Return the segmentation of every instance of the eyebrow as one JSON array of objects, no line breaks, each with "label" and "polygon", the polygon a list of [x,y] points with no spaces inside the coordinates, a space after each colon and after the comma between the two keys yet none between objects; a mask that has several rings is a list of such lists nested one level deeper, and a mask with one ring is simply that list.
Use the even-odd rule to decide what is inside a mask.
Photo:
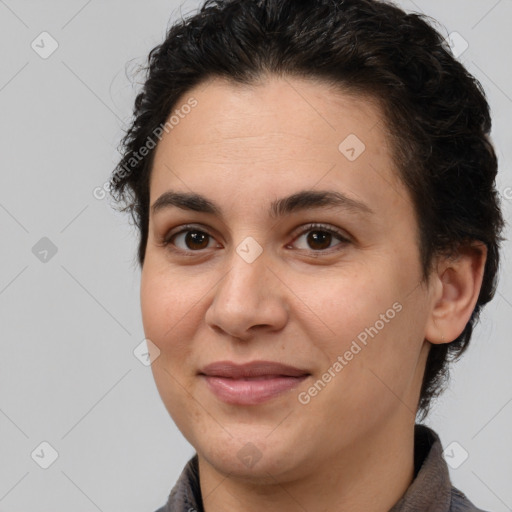
[{"label": "eyebrow", "polygon": [[[279,218],[292,213],[305,210],[319,208],[339,208],[356,213],[371,214],[375,213],[368,205],[358,200],[348,197],[340,192],[330,191],[320,191],[304,190],[283,198],[278,199],[272,202],[269,209],[269,217],[274,218]],[[222,209],[216,204],[200,194],[171,191],[167,191],[156,200],[151,207],[152,214],[171,207],[177,207],[181,209],[211,214],[223,217]]]}]

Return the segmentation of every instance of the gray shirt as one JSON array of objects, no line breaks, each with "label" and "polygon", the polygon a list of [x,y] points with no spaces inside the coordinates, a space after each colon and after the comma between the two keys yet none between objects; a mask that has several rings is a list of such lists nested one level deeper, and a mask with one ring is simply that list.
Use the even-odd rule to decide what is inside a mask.
[{"label": "gray shirt", "polygon": [[[415,467],[415,478],[403,496],[392,508],[389,512],[484,512],[473,505],[462,492],[452,486],[440,439],[434,431],[423,425],[416,424],[415,429],[414,461]],[[155,512],[204,512],[199,482],[198,459],[196,454],[186,465],[177,482],[171,491],[167,504]]]}]

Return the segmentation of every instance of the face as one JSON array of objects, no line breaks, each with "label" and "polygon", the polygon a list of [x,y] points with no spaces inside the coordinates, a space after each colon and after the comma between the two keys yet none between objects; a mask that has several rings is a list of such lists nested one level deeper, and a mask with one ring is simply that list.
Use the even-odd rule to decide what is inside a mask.
[{"label": "face", "polygon": [[397,177],[380,109],[367,99],[329,88],[326,84],[293,78],[268,78],[256,85],[240,86],[217,78],[190,91],[176,106],[195,103],[159,141],[151,177],[149,233],[141,284],[142,317],[146,337],[158,348],[152,369],[160,396],[179,429],[202,457],[221,472],[263,477],[269,473],[284,479],[313,471],[327,461],[352,452],[387,427],[413,424],[425,361],[425,327],[432,297],[422,281],[416,221],[409,194]]}]

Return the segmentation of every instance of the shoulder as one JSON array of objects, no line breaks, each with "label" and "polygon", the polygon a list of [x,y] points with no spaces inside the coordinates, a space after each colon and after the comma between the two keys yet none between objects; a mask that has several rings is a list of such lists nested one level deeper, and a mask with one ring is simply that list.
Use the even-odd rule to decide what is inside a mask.
[{"label": "shoulder", "polygon": [[450,512],[489,512],[478,508],[469,500],[463,492],[453,486],[451,489],[451,501]]},{"label": "shoulder", "polygon": [[184,468],[178,480],[172,489],[168,498],[167,504],[155,512],[204,512],[199,482],[199,478],[198,457],[196,453],[188,462]]}]

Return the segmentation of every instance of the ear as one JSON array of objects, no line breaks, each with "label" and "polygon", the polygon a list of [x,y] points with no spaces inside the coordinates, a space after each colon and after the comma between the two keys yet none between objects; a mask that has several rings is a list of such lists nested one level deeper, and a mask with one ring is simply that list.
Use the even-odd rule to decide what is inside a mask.
[{"label": "ear", "polygon": [[426,326],[425,339],[434,344],[448,343],[454,340],[461,334],[470,318],[478,299],[482,283],[487,253],[487,247],[481,242],[473,242],[473,243],[459,247],[455,256],[443,256],[438,258],[437,269],[430,275],[430,283],[432,294],[431,312]]}]

